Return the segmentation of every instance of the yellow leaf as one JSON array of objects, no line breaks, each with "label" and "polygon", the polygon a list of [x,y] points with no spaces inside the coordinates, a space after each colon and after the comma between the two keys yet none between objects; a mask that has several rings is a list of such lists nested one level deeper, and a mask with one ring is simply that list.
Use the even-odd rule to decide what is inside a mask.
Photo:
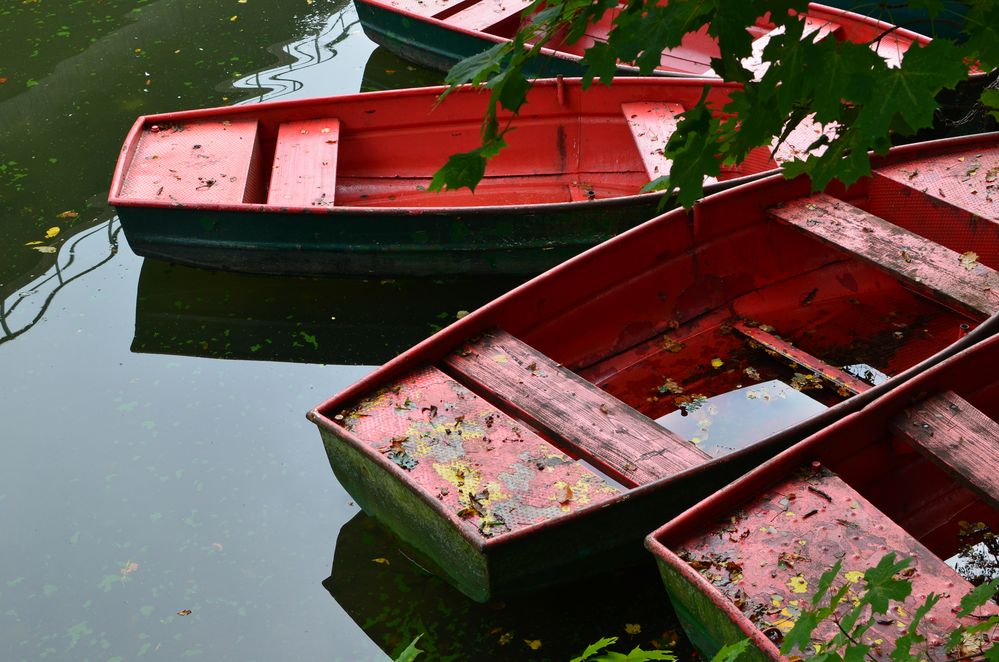
[{"label": "yellow leaf", "polygon": [[51,246],[34,246],[33,249],[41,253],[49,254],[56,253],[56,248]]},{"label": "yellow leaf", "polygon": [[720,368],[725,363],[719,358],[715,358],[711,360],[711,366],[716,369]]},{"label": "yellow leaf", "polygon": [[979,256],[974,251],[969,251],[962,254],[959,259],[961,266],[970,271],[975,268]]},{"label": "yellow leaf", "polygon": [[76,218],[80,215],[76,212],[71,210],[68,210],[56,215],[56,218],[63,219],[69,219]]},{"label": "yellow leaf", "polygon": [[533,650],[537,650],[541,648],[542,644],[541,640],[524,640],[526,645]]},{"label": "yellow leaf", "polygon": [[60,233],[61,229],[57,226],[53,226],[46,231],[45,236],[46,239],[50,239],[56,236]]},{"label": "yellow leaf", "polygon": [[804,577],[800,574],[790,578],[787,585],[793,593],[805,593],[808,589],[808,584]]},{"label": "yellow leaf", "polygon": [[28,246],[33,246],[38,245],[44,243],[40,241],[32,241],[25,244],[23,245]]},{"label": "yellow leaf", "polygon": [[232,15],[229,20],[232,22],[233,22],[237,21],[238,17],[237,15]]},{"label": "yellow leaf", "polygon": [[388,559],[381,557],[377,558],[372,559],[372,563],[373,562],[386,565],[390,565],[390,561]]},{"label": "yellow leaf", "polygon": [[845,578],[851,583],[856,583],[860,581],[863,577],[865,573],[858,571],[849,571],[845,574]]},{"label": "yellow leaf", "polygon": [[629,623],[625,625],[625,631],[627,634],[634,635],[641,633],[641,628],[640,624],[633,624]]}]

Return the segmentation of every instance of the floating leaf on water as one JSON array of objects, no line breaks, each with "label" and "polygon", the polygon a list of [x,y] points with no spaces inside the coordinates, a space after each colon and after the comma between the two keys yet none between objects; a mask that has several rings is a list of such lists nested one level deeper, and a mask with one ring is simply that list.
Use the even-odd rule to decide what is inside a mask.
[{"label": "floating leaf on water", "polygon": [[386,558],[382,557],[380,557],[372,559],[372,562],[385,565],[390,565],[390,561]]},{"label": "floating leaf on water", "polygon": [[56,215],[56,218],[63,219],[75,219],[80,215],[76,212],[71,210],[67,210],[60,213]]},{"label": "floating leaf on water", "polygon": [[460,310],[455,314],[456,319],[461,319],[469,314],[469,311],[464,310]]},{"label": "floating leaf on water", "polygon": [[61,232],[61,228],[57,226],[53,226],[48,229],[45,234],[45,239],[50,239],[56,236]]},{"label": "floating leaf on water", "polygon": [[49,254],[56,253],[56,248],[51,246],[34,246],[33,249],[41,253]]},{"label": "floating leaf on water", "polygon": [[640,624],[635,624],[627,623],[624,628],[626,633],[630,635],[635,635],[641,633],[641,628]]},{"label": "floating leaf on water", "polygon": [[525,638],[524,642],[530,649],[535,650],[539,650],[542,646],[542,642],[539,640],[526,640]]},{"label": "floating leaf on water", "polygon": [[968,251],[960,255],[959,259],[961,266],[970,271],[974,269],[977,264],[978,254],[972,251]]},{"label": "floating leaf on water", "polygon": [[23,245],[28,246],[32,246],[39,245],[43,243],[42,241],[32,241],[25,244]]}]

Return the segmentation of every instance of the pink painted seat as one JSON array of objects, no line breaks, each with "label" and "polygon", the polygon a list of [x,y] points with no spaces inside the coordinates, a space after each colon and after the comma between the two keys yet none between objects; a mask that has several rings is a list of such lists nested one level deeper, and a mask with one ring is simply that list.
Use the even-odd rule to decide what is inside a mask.
[{"label": "pink painted seat", "polygon": [[334,204],[340,123],[335,117],[284,123],[279,127],[267,201],[269,205],[293,207],[329,206]]}]

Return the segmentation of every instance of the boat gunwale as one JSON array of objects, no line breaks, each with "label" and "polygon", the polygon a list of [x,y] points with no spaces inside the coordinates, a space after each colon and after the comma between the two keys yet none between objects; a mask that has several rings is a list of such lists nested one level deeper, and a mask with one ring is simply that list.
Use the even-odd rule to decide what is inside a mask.
[{"label": "boat gunwale", "polygon": [[[462,341],[499,324],[505,306],[541,286],[548,277],[585,268],[586,264],[637,234],[650,231],[654,224],[669,222],[673,216],[686,217],[689,211],[679,208],[658,216],[574,257],[513,289],[400,354],[377,369],[308,411],[306,417],[321,429],[335,436],[344,436],[380,465],[392,464],[355,435],[345,435],[346,429],[333,420],[333,412],[386,385],[393,379],[421,365],[437,362]],[[585,505],[567,513],[480,541],[482,550],[497,548],[549,528],[568,525],[592,511],[614,506],[628,500],[659,491],[671,482],[705,470],[738,462],[743,457],[777,445],[804,434],[812,435],[862,409],[875,400],[999,330],[999,314],[984,320],[965,336],[879,385],[832,406],[825,411],[765,439],[677,474],[628,489],[599,502]],[[999,142],[999,131],[899,146],[875,162],[874,167],[884,167],[904,160],[914,153],[930,158],[973,145]],[[779,172],[742,186],[717,193],[696,203],[689,216],[696,224],[701,206],[722,204],[729,199],[752,195],[757,191],[786,181]],[[442,506],[431,495],[420,490],[400,467],[392,467],[408,488],[426,501],[433,501],[435,510]],[[463,535],[473,536],[463,526]]]},{"label": "boat gunwale", "polygon": [[[667,545],[695,533],[707,521],[713,521],[737,508],[815,456],[815,448],[820,448],[844,428],[848,431],[869,416],[896,409],[901,410],[917,396],[929,390],[933,392],[946,387],[940,383],[951,368],[979,352],[999,352],[999,335],[993,335],[961,348],[940,360],[917,376],[901,383],[862,407],[816,432],[758,466],[663,524],[646,536],[645,547],[656,559],[678,573],[724,614],[764,652],[774,660],[784,659],[775,645],[741,611],[712,584]],[[976,333],[995,334],[999,329],[999,314],[995,314],[975,329]]]},{"label": "boat gunwale", "polygon": [[[440,214],[472,216],[517,213],[529,210],[548,212],[574,212],[583,208],[600,210],[641,205],[669,196],[670,192],[656,191],[589,200],[503,205],[449,206],[366,206],[358,205],[306,206],[272,205],[265,203],[182,203],[122,197],[121,190],[144,127],[151,124],[210,119],[214,117],[259,117],[266,114],[311,107],[319,108],[369,100],[439,96],[450,88],[446,85],[375,91],[301,99],[281,100],[252,104],[180,110],[139,116],[130,128],[120,152],[113,174],[108,199],[109,205],[131,209],[170,209],[206,212],[314,214],[318,216],[359,215],[366,217],[397,217],[401,214],[412,216]],[[730,93],[742,89],[740,84],[707,77],[687,77],[665,84],[662,76],[637,76],[614,80],[613,87],[624,88],[651,86],[708,87],[721,89]],[[753,181],[777,172],[779,167],[705,184],[704,191],[708,194]],[[531,80],[532,88],[548,89],[566,85],[582,90],[584,80],[580,77],[557,77]],[[465,83],[450,94],[480,94],[482,87]],[[506,177],[527,177],[527,175],[509,175]]]},{"label": "boat gunwale", "polygon": [[[484,30],[476,31],[450,23],[445,19],[439,19],[393,6],[384,0],[355,0],[359,3],[370,5],[388,13],[400,15],[408,19],[425,22],[440,28],[492,42],[498,44],[511,42],[513,38],[496,35]],[[933,41],[931,37],[863,14],[840,8],[809,1],[809,13],[813,9],[864,24],[876,30],[887,31],[909,39],[913,42],[924,46]],[[616,69],[621,72],[681,79],[702,78],[721,80],[721,78],[708,76],[655,68],[650,74],[640,74],[639,66],[617,62]],[[539,48],[539,54],[579,64],[583,61],[583,56],[547,47]],[[472,6],[487,0],[477,0]],[[531,6],[527,5],[521,13]]]}]

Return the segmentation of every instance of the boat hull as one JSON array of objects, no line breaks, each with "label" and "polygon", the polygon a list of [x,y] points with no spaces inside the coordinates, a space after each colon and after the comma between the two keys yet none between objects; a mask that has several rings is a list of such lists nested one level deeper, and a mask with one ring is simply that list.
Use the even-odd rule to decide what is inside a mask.
[{"label": "boat hull", "polygon": [[[398,12],[389,11],[381,6],[359,1],[355,6],[365,35],[374,42],[402,58],[423,66],[446,72],[457,62],[482,52],[503,40],[492,41],[483,35],[449,28],[439,22],[419,20]],[[530,76],[581,76],[586,72],[579,59],[545,53],[541,53],[527,63],[525,73]],[[618,67],[621,74],[634,74],[638,71],[632,67]]]},{"label": "boat hull", "polygon": [[280,275],[404,275],[417,276],[475,274],[531,275],[547,269],[654,216],[663,196],[648,195],[611,201],[475,210],[422,211],[418,214],[353,211],[348,208],[331,208],[328,212],[298,213],[116,206],[130,247],[137,255],[195,267]]}]

